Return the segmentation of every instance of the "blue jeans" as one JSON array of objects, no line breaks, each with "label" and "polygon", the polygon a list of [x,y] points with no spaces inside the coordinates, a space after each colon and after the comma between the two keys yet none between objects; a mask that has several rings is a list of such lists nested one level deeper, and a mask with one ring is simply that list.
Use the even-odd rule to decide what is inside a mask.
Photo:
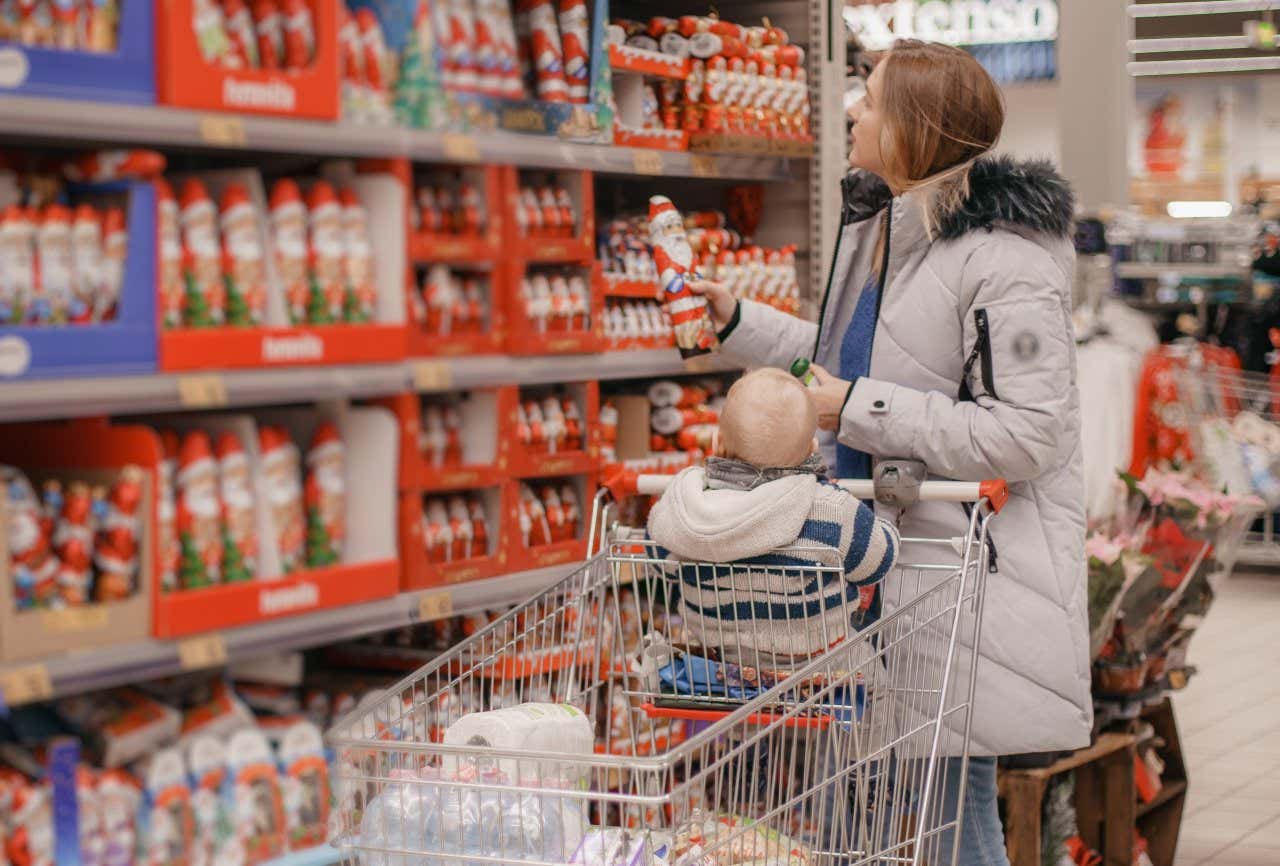
[{"label": "blue jeans", "polygon": [[[1009,866],[1004,836],[997,805],[997,763],[994,757],[970,757],[961,828],[961,837],[956,866]],[[957,809],[960,780],[960,758],[946,759],[944,800],[945,820],[953,820]],[[954,831],[948,831],[941,840],[941,852],[950,852]]]},{"label": "blue jeans", "polygon": [[[904,815],[899,811],[876,818],[873,811],[865,811],[868,803],[885,803],[877,789],[887,784],[889,793],[898,785],[915,786],[921,782],[922,765],[914,764],[907,768],[891,759],[870,771],[865,791],[845,784],[830,785],[825,792],[824,849],[830,851],[857,849],[886,850],[910,841],[896,834]],[[997,801],[996,758],[970,757],[963,813],[960,824],[960,843],[955,866],[1009,866]],[[924,819],[934,826],[955,821],[959,800],[961,759],[949,758],[941,760],[934,783],[941,786],[941,798],[930,798],[943,812]],[[923,849],[923,863],[950,865],[951,852],[955,841],[954,828],[928,838]],[[852,820],[854,813],[860,814],[863,828],[872,827],[872,838],[865,838]],[[833,771],[839,764],[829,756],[824,766]],[[917,790],[907,796],[908,803],[918,799],[921,792]],[[837,856],[835,863],[849,862]]]}]

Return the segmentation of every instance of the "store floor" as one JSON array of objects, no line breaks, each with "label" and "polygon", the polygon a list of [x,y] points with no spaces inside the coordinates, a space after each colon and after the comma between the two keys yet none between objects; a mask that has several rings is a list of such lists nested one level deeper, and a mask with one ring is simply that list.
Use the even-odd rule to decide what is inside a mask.
[{"label": "store floor", "polygon": [[1176,711],[1189,768],[1188,806],[1178,846],[1176,866],[1280,866],[1280,642],[1275,633],[1280,617],[1280,575],[1241,575],[1231,578],[1212,607],[1201,630],[1193,640],[1190,662],[1200,670],[1185,692],[1176,697]]}]

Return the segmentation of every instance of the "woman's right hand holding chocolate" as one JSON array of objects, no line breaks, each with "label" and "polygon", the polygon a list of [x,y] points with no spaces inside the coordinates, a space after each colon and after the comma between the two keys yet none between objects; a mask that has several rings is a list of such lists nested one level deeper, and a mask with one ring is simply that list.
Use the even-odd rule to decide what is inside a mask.
[{"label": "woman's right hand holding chocolate", "polygon": [[685,285],[690,291],[706,298],[709,312],[717,331],[721,330],[730,322],[733,317],[738,301],[733,295],[723,284],[709,280],[688,280]]}]

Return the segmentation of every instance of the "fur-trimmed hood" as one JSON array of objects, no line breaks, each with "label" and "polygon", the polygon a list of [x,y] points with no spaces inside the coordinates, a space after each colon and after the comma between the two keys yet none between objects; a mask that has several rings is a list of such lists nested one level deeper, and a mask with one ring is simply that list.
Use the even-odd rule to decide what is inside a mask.
[{"label": "fur-trimmed hood", "polygon": [[[975,230],[1002,227],[1038,232],[1057,237],[1066,237],[1070,234],[1075,206],[1074,195],[1068,183],[1047,160],[1017,160],[1007,155],[983,157],[974,163],[969,176],[969,194],[960,207],[950,212],[935,214],[937,238],[951,240]],[[847,224],[870,218],[885,208],[893,197],[884,181],[868,172],[853,172],[842,180],[843,204],[842,223]]]}]

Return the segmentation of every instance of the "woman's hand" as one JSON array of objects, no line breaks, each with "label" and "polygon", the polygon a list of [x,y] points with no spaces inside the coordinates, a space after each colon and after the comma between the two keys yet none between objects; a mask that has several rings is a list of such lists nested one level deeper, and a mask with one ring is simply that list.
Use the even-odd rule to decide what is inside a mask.
[{"label": "woman's hand", "polygon": [[732,318],[738,302],[732,294],[723,284],[708,280],[689,280],[684,284],[695,294],[701,295],[706,298],[712,321],[717,331],[722,330]]},{"label": "woman's hand", "polygon": [[850,381],[838,378],[819,365],[811,363],[809,369],[814,375],[816,385],[809,386],[808,390],[817,410],[819,427],[824,430],[837,431],[840,424],[840,417],[852,385]]}]

